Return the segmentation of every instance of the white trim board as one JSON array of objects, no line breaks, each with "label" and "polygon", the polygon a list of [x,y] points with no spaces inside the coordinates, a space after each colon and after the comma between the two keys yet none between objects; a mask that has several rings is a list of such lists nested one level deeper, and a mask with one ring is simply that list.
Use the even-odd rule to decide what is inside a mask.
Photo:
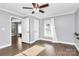
[{"label": "white trim board", "polygon": [[79,52],[79,47],[75,44],[74,45]]},{"label": "white trim board", "polygon": [[30,44],[32,44],[37,41],[39,40],[33,40],[35,41],[31,41]]},{"label": "white trim board", "polygon": [[43,40],[53,42],[52,39],[40,38],[40,40]]},{"label": "white trim board", "polygon": [[16,15],[20,17],[22,17],[24,16],[19,13],[9,10],[2,8],[0,8],[0,10],[6,12],[10,14]]},{"label": "white trim board", "polygon": [[0,46],[0,50],[1,49],[11,46],[11,44],[7,44],[7,45]]},{"label": "white trim board", "polygon": [[[26,17],[29,16],[29,14],[26,15],[24,15],[14,11],[9,10],[4,8],[0,8],[0,10],[7,12],[14,15],[20,16],[21,18],[24,18]],[[56,16],[67,15],[67,14],[74,14],[77,10],[74,10],[70,12],[65,12],[66,13],[56,14],[50,17],[47,17],[47,18],[56,17]],[[37,17],[37,18],[39,18],[39,19],[44,19],[44,18]],[[35,16],[31,14],[30,15]],[[36,16],[35,17],[36,17]]]},{"label": "white trim board", "polygon": [[[79,47],[74,43],[67,42],[59,41],[55,41],[43,39],[39,39],[42,40],[49,41],[55,43],[60,43],[65,44],[74,45],[79,52]],[[31,44],[37,41],[36,39],[35,41],[29,42],[23,42],[26,43]]]},{"label": "white trim board", "polygon": [[39,40],[33,40],[35,41],[27,42],[21,41],[25,43],[32,44],[37,41]]},{"label": "white trim board", "polygon": [[61,43],[65,44],[74,45],[79,52],[79,47],[74,43],[67,42],[59,41],[54,41],[50,40],[40,39],[43,40],[48,41],[56,43]]},{"label": "white trim board", "polygon": [[39,39],[42,40],[49,41],[53,43],[60,43],[72,45],[75,45],[75,43],[68,42],[60,41],[55,41],[48,39],[50,40],[46,39],[48,40],[44,39]]},{"label": "white trim board", "polygon": [[[61,43],[65,44],[74,45],[79,52],[79,47],[74,43],[67,42],[59,41],[55,41],[43,39],[39,39],[42,40],[49,41],[55,43]],[[28,44],[31,44],[37,41],[37,40],[33,41]],[[23,43],[27,43],[29,42],[25,42]]]},{"label": "white trim board", "polygon": [[58,43],[67,44],[71,45],[75,45],[75,43],[68,42],[60,41],[54,41],[52,42]]}]

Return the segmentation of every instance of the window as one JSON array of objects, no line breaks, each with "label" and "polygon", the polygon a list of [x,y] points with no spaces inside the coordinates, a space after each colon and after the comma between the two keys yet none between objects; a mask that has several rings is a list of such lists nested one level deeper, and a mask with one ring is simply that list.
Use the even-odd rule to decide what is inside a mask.
[{"label": "window", "polygon": [[54,22],[54,18],[50,18],[52,19],[48,19],[44,20],[44,37],[52,38],[56,40],[57,40],[56,35],[55,27]]}]

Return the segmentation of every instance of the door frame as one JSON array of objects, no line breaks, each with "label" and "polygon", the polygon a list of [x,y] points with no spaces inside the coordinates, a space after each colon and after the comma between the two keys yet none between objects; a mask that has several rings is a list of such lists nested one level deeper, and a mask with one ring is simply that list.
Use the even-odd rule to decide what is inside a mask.
[{"label": "door frame", "polygon": [[12,25],[11,27],[12,23],[12,18],[16,18],[22,20],[22,18],[15,16],[10,16],[10,43],[12,47]]}]

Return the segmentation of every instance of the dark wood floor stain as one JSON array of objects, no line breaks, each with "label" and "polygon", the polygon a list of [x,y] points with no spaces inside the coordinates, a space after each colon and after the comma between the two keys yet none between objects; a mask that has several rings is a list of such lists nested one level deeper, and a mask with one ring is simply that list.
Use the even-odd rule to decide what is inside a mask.
[{"label": "dark wood floor stain", "polygon": [[[37,55],[40,56],[79,56],[79,53],[75,47],[76,46],[64,44],[58,43],[54,43],[46,41],[40,40],[36,41],[35,43],[31,44],[21,43],[23,44],[18,43],[18,40],[13,40],[12,44],[14,45],[11,46],[0,50],[0,56],[13,56],[19,53],[20,53],[25,50],[29,48],[34,45],[37,45],[42,46],[46,49],[39,54]],[[15,43],[15,41],[16,41],[16,42]]]}]

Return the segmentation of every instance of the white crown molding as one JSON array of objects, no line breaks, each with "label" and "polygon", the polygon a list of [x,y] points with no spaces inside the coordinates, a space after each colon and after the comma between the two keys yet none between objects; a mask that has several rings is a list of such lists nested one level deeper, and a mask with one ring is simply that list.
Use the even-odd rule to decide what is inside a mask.
[{"label": "white crown molding", "polygon": [[32,16],[36,18],[40,19],[44,20],[42,19],[47,19],[55,17],[60,16],[71,14],[73,14],[77,11],[74,10],[70,12],[59,13],[61,14],[55,14],[54,16],[52,13],[50,17],[47,17],[41,18],[34,16],[36,15],[32,15],[32,14],[24,16],[26,18],[28,16]]},{"label": "white crown molding", "polygon": [[0,8],[0,10],[8,13],[11,14],[19,16],[22,18],[24,16],[16,12],[13,12],[13,11],[2,8]]},{"label": "white crown molding", "polygon": [[65,15],[74,14],[79,10],[77,9],[70,12],[67,12],[59,14],[55,14],[55,15],[49,17],[43,18],[41,19],[47,19],[56,17]]},{"label": "white crown molding", "polygon": [[24,16],[24,18],[31,17],[39,20],[41,19],[31,14]]},{"label": "white crown molding", "polygon": [[[40,19],[40,18],[35,16],[35,15],[30,14],[26,15],[23,15],[19,13],[9,10],[2,8],[0,8],[0,10],[7,12],[11,14],[13,14],[21,17],[22,18],[26,18],[28,16],[32,16],[36,18]],[[77,9],[70,12],[67,12],[59,14],[55,14],[55,15],[48,17],[42,18],[41,19],[49,18],[54,17],[65,15],[69,14],[73,14],[77,12],[79,10]]]},{"label": "white crown molding", "polygon": [[79,10],[79,8],[75,10],[75,12],[76,14]]},{"label": "white crown molding", "polygon": [[74,14],[77,10],[72,10],[74,11],[62,13],[60,14],[54,15],[54,17],[57,16],[61,16],[70,14]]}]

